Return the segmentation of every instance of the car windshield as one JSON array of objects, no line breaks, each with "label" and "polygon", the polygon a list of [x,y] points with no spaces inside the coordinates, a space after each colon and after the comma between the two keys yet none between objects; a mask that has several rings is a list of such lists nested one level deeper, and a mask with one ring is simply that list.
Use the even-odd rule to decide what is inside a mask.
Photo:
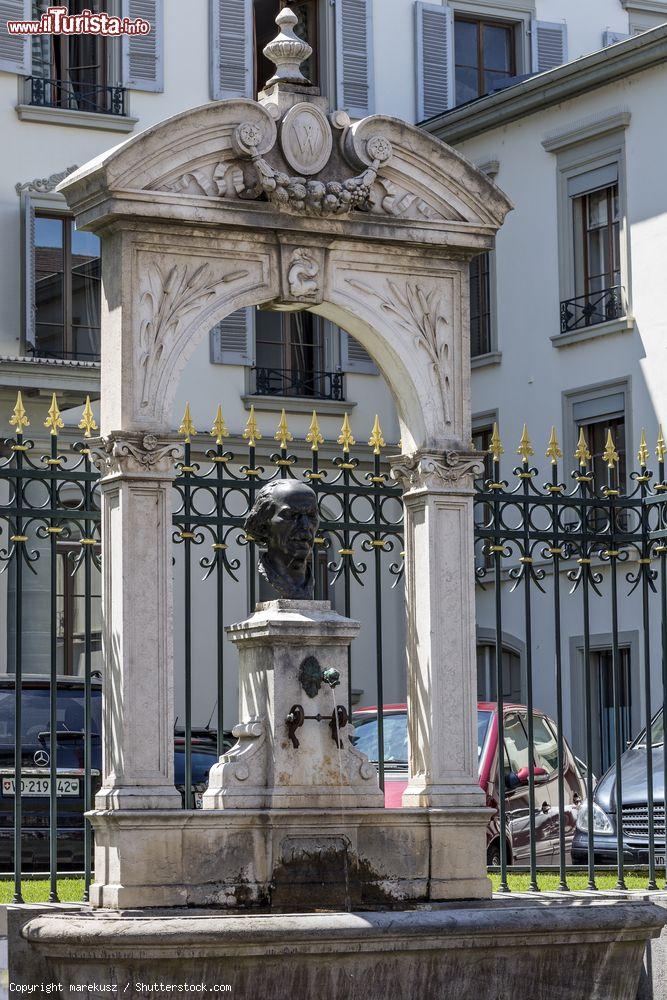
[{"label": "car windshield", "polygon": [[[384,714],[384,762],[407,766],[407,716],[405,712]],[[357,713],[353,718],[355,729],[354,745],[373,762],[378,763],[378,744],[377,715],[369,715],[365,713]],[[477,747],[479,760],[486,737],[492,713],[484,710],[477,710]]]},{"label": "car windshield", "polygon": [[[663,745],[664,741],[664,720],[662,708],[653,719],[651,727],[651,745],[654,747]],[[646,729],[639,736],[635,743],[635,747],[646,747]]]},{"label": "car windshield", "polygon": [[[37,689],[24,688],[22,700],[21,727],[21,739],[24,744],[39,743],[39,733],[48,733],[50,728],[49,688]],[[57,731],[62,732],[70,731],[81,732],[84,726],[84,694],[82,690],[60,688],[57,698]],[[2,690],[0,694],[0,744],[13,745],[15,728],[15,707],[13,690]],[[101,728],[101,691],[92,690],[92,734],[99,735]]]}]

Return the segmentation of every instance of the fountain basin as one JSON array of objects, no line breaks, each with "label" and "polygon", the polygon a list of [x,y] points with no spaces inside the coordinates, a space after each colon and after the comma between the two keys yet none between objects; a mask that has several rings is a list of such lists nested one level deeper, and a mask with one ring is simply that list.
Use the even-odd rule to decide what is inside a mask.
[{"label": "fountain basin", "polygon": [[241,998],[270,997],[274,1000],[309,1000],[317,996],[339,1000],[394,1000],[448,996],[463,1000],[552,1000],[585,996],[589,1000],[635,1000],[646,942],[659,934],[665,922],[665,910],[645,901],[594,900],[574,896],[570,899],[554,898],[463,904],[442,904],[409,911],[386,912],[237,915],[198,911],[45,913],[28,919],[22,929],[18,963],[9,969],[12,981],[31,985],[31,968],[37,969],[41,982],[46,972],[65,987],[113,983],[122,996],[146,995],[143,985],[229,987],[231,995]]}]

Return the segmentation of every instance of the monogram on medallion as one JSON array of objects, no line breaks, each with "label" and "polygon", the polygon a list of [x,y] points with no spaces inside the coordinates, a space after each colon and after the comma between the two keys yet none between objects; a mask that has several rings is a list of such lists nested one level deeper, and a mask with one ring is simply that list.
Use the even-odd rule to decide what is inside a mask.
[{"label": "monogram on medallion", "polygon": [[299,104],[290,109],[285,116],[281,128],[281,144],[285,158],[291,167],[300,174],[308,176],[320,172],[328,162],[332,149],[332,134],[330,125],[324,113],[315,105]]}]

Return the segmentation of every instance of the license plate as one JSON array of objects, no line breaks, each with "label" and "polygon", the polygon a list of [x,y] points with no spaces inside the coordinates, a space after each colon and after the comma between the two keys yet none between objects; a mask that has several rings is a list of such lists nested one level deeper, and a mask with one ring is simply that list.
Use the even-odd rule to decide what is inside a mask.
[{"label": "license plate", "polygon": [[194,791],[194,801],[196,809],[202,809],[203,805],[203,792]]},{"label": "license plate", "polygon": [[660,867],[664,867],[665,865],[665,856],[663,855],[656,855],[655,858],[655,864]]},{"label": "license plate", "polygon": [[[21,778],[21,797],[49,797],[51,790],[51,777],[27,776]],[[79,796],[79,779],[59,777],[56,780],[56,796]],[[15,777],[8,777],[2,776],[2,793],[6,796],[14,796],[16,792],[16,784]]]}]

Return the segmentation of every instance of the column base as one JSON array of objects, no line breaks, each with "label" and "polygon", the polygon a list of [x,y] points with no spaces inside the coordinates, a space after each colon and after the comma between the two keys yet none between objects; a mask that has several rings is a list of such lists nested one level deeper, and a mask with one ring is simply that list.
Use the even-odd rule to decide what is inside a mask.
[{"label": "column base", "polygon": [[172,785],[154,785],[140,786],[124,786],[102,787],[95,796],[95,810],[134,810],[157,809],[182,809],[183,801],[180,792]]},{"label": "column base", "polygon": [[[483,792],[478,783],[462,784],[432,784],[427,782],[423,776],[416,776],[409,781],[402,795],[402,807],[407,808],[452,809],[484,809],[486,800]],[[487,816],[492,814],[490,810],[485,810]]]}]

